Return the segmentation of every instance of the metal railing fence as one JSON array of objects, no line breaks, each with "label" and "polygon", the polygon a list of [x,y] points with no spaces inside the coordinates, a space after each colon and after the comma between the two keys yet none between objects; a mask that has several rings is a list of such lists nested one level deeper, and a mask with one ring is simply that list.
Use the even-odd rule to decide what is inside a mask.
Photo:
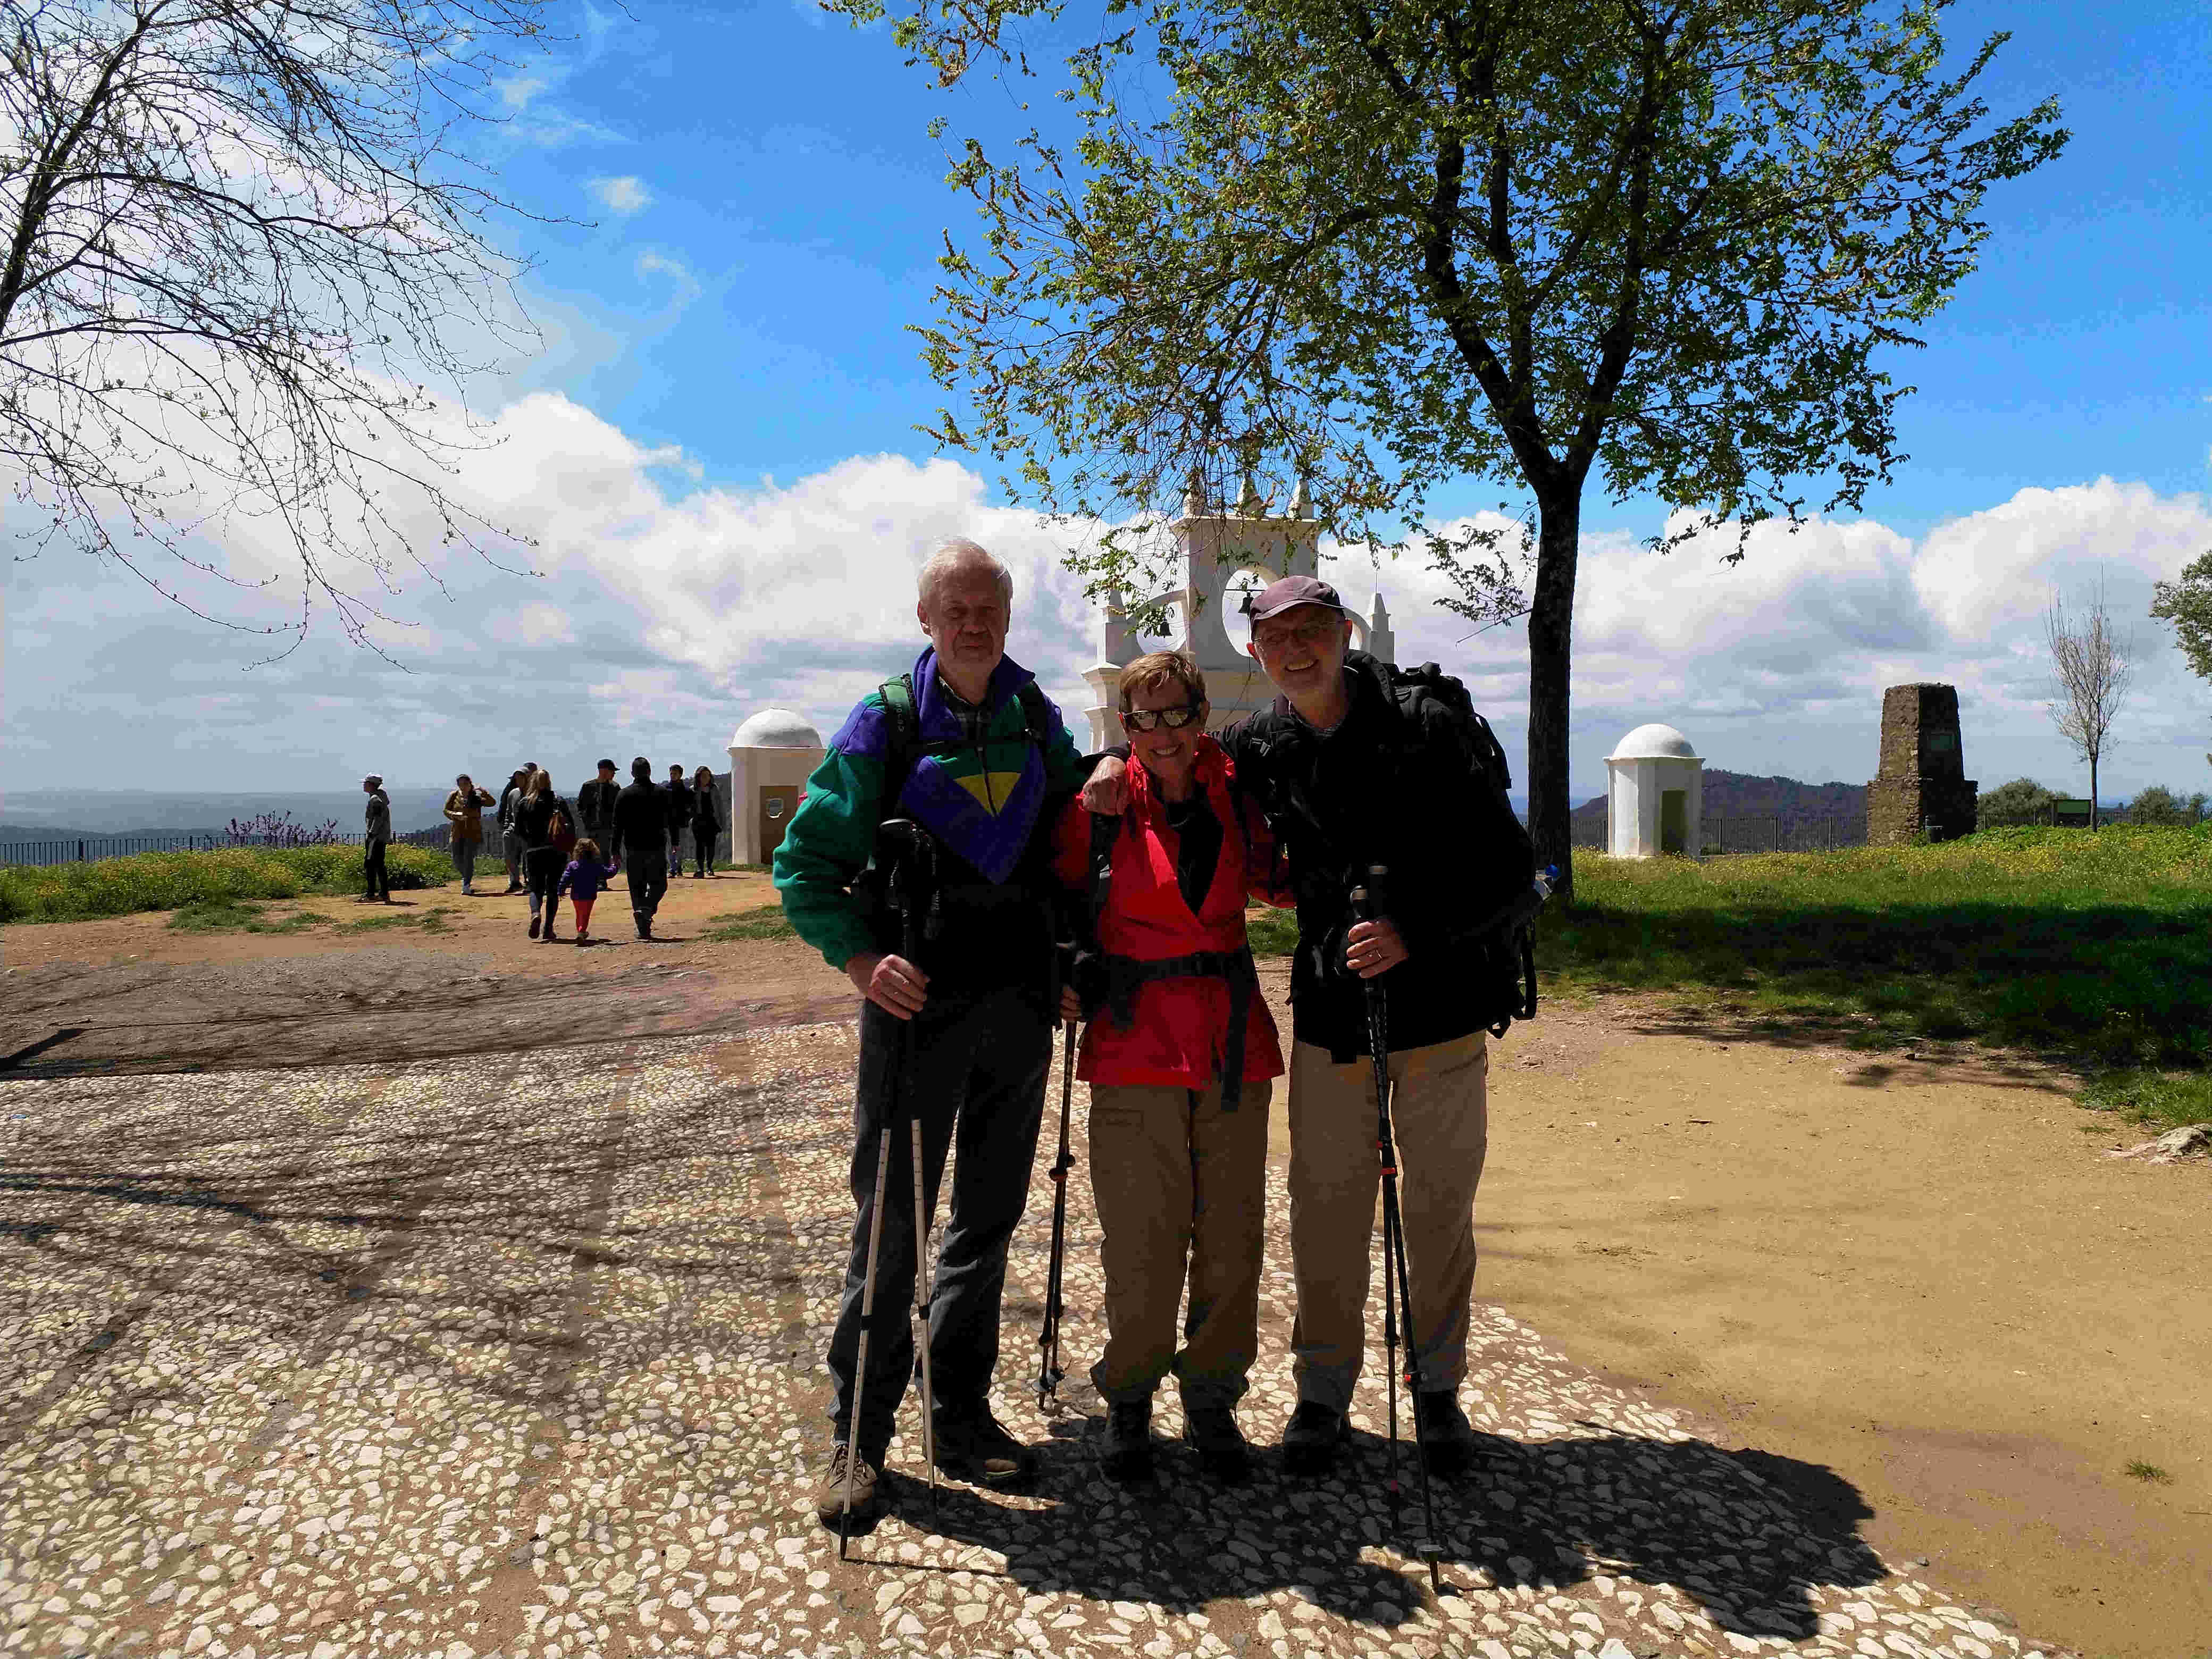
[{"label": "metal railing fence", "polygon": [[[0,843],[0,866],[46,867],[72,863],[94,862],[150,852],[208,851],[235,847],[279,847],[322,844],[361,845],[365,836],[359,832],[337,834],[326,842],[304,843],[276,836],[237,839],[222,834],[191,834],[73,837]],[[422,848],[443,848],[450,844],[450,829],[442,825],[396,835],[395,842]]]},{"label": "metal railing fence", "polygon": [[[1706,817],[1701,823],[1700,856],[1757,853],[1830,851],[1866,846],[1869,823],[1865,814],[1794,815],[1773,813]],[[1610,845],[1607,825],[1603,820],[1577,822],[1572,843],[1579,849],[1603,852]]]}]

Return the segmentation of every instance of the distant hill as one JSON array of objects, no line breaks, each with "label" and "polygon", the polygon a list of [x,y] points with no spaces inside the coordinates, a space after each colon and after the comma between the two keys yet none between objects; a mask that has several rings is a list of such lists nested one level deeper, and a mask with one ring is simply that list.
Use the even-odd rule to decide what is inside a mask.
[{"label": "distant hill", "polygon": [[[1866,811],[1866,786],[1840,783],[1809,784],[1783,776],[1754,776],[1707,767],[1702,775],[1702,813],[1706,820],[1748,816],[1778,817],[1785,824],[1801,819],[1834,817],[1863,817]],[[1578,838],[1601,839],[1606,820],[1607,799],[1602,794],[1577,807],[1571,816]]]},{"label": "distant hill", "polygon": [[[0,841],[21,841],[134,835],[219,834],[231,818],[246,819],[261,812],[289,813],[295,820],[314,825],[334,818],[342,832],[358,833],[362,826],[364,797],[357,788],[350,793],[264,791],[176,793],[133,790],[9,790],[0,800]],[[390,787],[395,831],[403,833],[441,825],[446,788]]]}]

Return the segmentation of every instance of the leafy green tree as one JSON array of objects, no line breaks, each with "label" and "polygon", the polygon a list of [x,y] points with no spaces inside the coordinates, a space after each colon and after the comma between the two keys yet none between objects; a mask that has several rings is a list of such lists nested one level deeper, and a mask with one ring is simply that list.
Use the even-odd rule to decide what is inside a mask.
[{"label": "leafy green tree", "polygon": [[2028,778],[2019,778],[1978,795],[1978,824],[1984,828],[2050,823],[2051,806],[2059,797],[2052,791]]},{"label": "leafy green tree", "polygon": [[2151,786],[2140,792],[2125,809],[2126,822],[2135,825],[2185,826],[2203,822],[2209,797],[2201,792],[2185,799],[2161,786]]},{"label": "leafy green tree", "polygon": [[[1718,525],[1856,507],[1899,459],[1893,411],[1907,391],[1882,366],[1975,266],[1985,191],[2055,156],[2066,141],[2054,102],[1996,122],[1972,88],[2005,36],[1993,35],[1949,74],[1938,23],[1946,0],[1106,0],[1054,88],[1081,129],[1066,143],[1036,131],[995,158],[971,138],[956,150],[951,180],[980,210],[980,245],[946,244],[926,361],[966,410],[942,413],[933,435],[1011,463],[1007,493],[1073,523],[1116,525],[1069,556],[1093,594],[1152,589],[1165,548],[1158,530],[1194,479],[1215,498],[1237,471],[1257,471],[1277,497],[1310,480],[1328,532],[1374,554],[1419,545],[1479,623],[1528,617],[1530,822],[1539,858],[1570,877],[1569,687],[1582,495],[1595,467],[1615,499],[1650,494],[1679,509],[1660,547]],[[828,0],[859,22],[901,7],[894,37],[944,85],[982,65],[1030,76],[1025,27],[1063,17],[1064,0]],[[1521,491],[1526,519],[1423,527],[1437,489],[1471,477]]]},{"label": "leafy green tree", "polygon": [[2212,681],[2212,550],[2209,550],[2185,568],[2175,582],[2155,581],[2150,617],[2171,623],[2191,671]]}]

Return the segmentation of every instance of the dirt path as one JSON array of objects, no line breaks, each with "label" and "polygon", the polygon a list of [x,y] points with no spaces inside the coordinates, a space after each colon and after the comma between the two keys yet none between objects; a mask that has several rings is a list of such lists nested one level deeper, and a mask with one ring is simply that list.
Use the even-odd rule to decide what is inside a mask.
[{"label": "dirt path", "polygon": [[[1834,1471],[1807,1500],[1851,1504],[1863,1536],[1889,1559],[1913,1560],[1990,1620],[2115,1659],[2197,1659],[2212,1652],[2211,1310],[2201,1286],[2212,1168],[2108,1162],[2112,1123],[2070,1105],[2056,1075],[1966,1053],[1860,1054],[1813,1036],[1715,1028],[1639,1002],[1550,1010],[1499,1044],[1492,1068],[1492,1157],[1480,1208],[1482,1295],[1587,1364],[1701,1418],[1710,1438]],[[658,945],[630,943],[618,891],[600,924],[613,944],[585,951],[527,940],[519,899],[406,894],[417,915],[443,908],[445,930],[185,936],[154,919],[0,930],[0,1054],[78,1029],[0,1077],[460,1056],[632,1036],[764,1029],[846,1012],[843,981],[796,944],[701,941],[708,920],[768,902],[765,880],[743,878],[672,886]],[[351,923],[366,907],[313,900],[293,908]],[[2131,1461],[2166,1472],[2166,1482],[2130,1477]]]},{"label": "dirt path", "polygon": [[[1967,1055],[1876,1056],[1742,1032],[1680,1034],[1680,1023],[1619,1006],[1554,1013],[1506,1040],[1493,1069],[1492,1154],[1480,1212],[1482,1291],[1587,1364],[1703,1413],[1720,1440],[1832,1467],[1856,1486],[1871,1514],[1861,1530],[1887,1559],[1925,1558],[1940,1583],[2093,1655],[2189,1659],[2212,1653],[2212,1304],[2203,1290],[2203,1255],[2212,1222],[2212,1167],[2112,1162],[2113,1121],[2075,1107],[2053,1076]],[[2130,1477],[2131,1462],[2166,1471],[2171,1483]]]}]

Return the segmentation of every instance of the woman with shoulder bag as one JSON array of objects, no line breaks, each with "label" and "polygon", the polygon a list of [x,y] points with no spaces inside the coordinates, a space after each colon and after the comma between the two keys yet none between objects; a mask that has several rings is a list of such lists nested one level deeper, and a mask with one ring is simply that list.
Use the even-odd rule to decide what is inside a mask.
[{"label": "woman with shoulder bag", "polygon": [[554,938],[556,895],[560,878],[575,842],[573,809],[554,793],[548,775],[541,769],[532,773],[514,810],[513,823],[523,847],[523,864],[531,914],[529,937],[550,940]]}]

